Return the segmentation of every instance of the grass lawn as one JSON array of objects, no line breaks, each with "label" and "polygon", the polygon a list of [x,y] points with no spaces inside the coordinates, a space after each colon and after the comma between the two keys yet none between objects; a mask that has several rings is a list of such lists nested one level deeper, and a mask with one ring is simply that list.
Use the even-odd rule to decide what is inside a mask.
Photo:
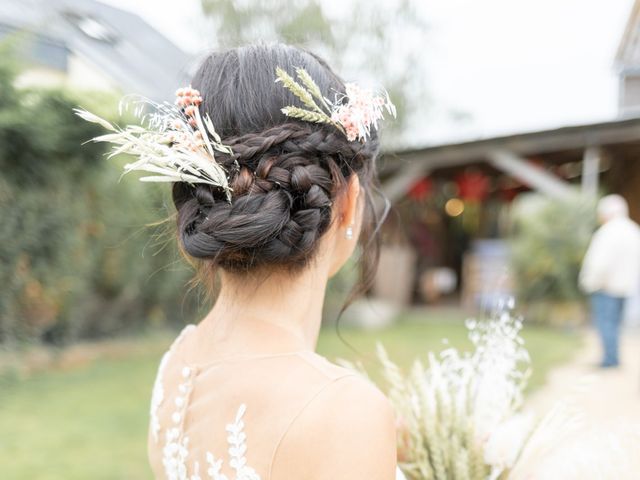
[{"label": "grass lawn", "polygon": [[[141,339],[135,350],[121,358],[104,358],[80,367],[37,374],[27,379],[0,382],[0,479],[5,480],[134,480],[151,478],[146,461],[146,437],[150,394],[160,356],[172,339],[166,334],[154,334]],[[425,356],[428,351],[438,351],[443,348],[442,339],[447,337],[452,345],[464,348],[468,345],[461,313],[413,312],[392,327],[372,332],[341,328],[342,336],[362,354],[357,355],[337,337],[334,329],[326,329],[321,334],[318,350],[329,358],[361,359],[366,365],[375,367],[374,358],[375,344],[379,339],[385,345],[392,359],[406,367],[417,356]],[[525,327],[523,334],[532,357],[534,372],[531,383],[532,389],[541,385],[547,372],[552,366],[567,360],[580,345],[580,336],[539,327]]]}]

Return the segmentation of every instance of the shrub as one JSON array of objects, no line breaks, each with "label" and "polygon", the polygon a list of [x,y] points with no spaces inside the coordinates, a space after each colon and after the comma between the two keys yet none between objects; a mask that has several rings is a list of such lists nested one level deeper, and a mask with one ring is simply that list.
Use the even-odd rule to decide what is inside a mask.
[{"label": "shrub", "polygon": [[184,296],[184,286],[192,273],[163,235],[171,232],[166,225],[148,229],[147,224],[167,216],[168,191],[157,185],[143,185],[131,178],[118,183],[123,159],[105,160],[103,144],[83,143],[102,132],[100,127],[86,122],[74,115],[72,109],[78,105],[92,105],[101,100],[108,100],[108,105],[116,105],[116,99],[105,95],[81,95],[63,90],[41,89],[17,90],[13,84],[18,70],[7,55],[0,55],[0,241],[0,342],[11,343],[22,340],[40,340],[61,343],[83,337],[93,337],[139,327],[151,321],[180,321],[181,314],[191,316],[196,308],[195,298]]},{"label": "shrub", "polygon": [[524,197],[518,201],[514,207],[514,229],[510,239],[512,269],[514,273],[518,297],[522,302],[566,302],[579,301],[582,297],[577,281],[582,260],[596,224],[595,205],[593,201],[577,194],[565,200],[557,200],[535,195]]}]

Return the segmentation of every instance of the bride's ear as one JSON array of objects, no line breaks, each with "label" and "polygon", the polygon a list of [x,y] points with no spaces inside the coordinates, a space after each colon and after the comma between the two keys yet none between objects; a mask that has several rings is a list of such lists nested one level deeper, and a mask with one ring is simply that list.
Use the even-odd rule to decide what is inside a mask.
[{"label": "bride's ear", "polygon": [[336,210],[334,213],[335,217],[334,226],[335,235],[331,236],[333,242],[331,264],[329,270],[329,277],[333,276],[345,263],[355,250],[362,223],[363,206],[360,200],[362,190],[359,181],[358,175],[354,173],[348,178],[346,187],[339,196],[335,206]]},{"label": "bride's ear", "polygon": [[347,186],[342,201],[340,204],[340,211],[338,217],[339,221],[338,226],[340,231],[344,233],[348,228],[352,228],[353,236],[355,238],[360,226],[361,220],[360,204],[359,200],[361,188],[359,179],[357,174],[353,173],[347,180]]}]

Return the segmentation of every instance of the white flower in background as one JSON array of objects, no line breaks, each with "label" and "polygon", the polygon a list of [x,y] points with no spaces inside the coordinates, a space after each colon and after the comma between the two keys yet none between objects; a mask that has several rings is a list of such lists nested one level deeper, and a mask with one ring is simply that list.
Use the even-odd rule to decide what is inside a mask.
[{"label": "white flower in background", "polygon": [[577,480],[596,479],[635,480],[639,478],[640,466],[640,425],[617,420],[590,425],[578,410],[559,401],[560,407],[556,406],[541,423],[527,443],[521,457],[509,475],[509,480]]},{"label": "white flower in background", "polygon": [[470,339],[476,348],[466,359],[473,374],[470,380],[474,405],[473,412],[476,429],[476,438],[480,441],[486,439],[495,428],[518,409],[522,405],[524,389],[530,372],[529,368],[530,358],[519,333],[522,327],[521,319],[512,317],[506,304],[493,318],[485,322],[473,320],[466,321]]},{"label": "white flower in background", "polygon": [[534,418],[532,414],[517,414],[498,425],[490,434],[484,446],[484,462],[494,468],[492,472],[500,473],[505,469],[513,467],[525,443],[531,432],[534,425]]},{"label": "white flower in background", "polygon": [[429,353],[427,367],[417,360],[406,378],[387,356],[382,345],[378,349],[385,376],[390,386],[389,395],[399,419],[398,439],[399,463],[409,480],[447,480],[453,478],[467,478],[471,480],[484,480],[501,472],[515,463],[531,430],[532,419],[515,415],[522,404],[523,394],[529,372],[530,359],[519,333],[523,322],[512,314],[514,300],[508,299],[486,320],[469,320],[466,324],[473,347],[471,352],[461,352],[451,347],[437,355]]},{"label": "white flower in background", "polygon": [[[578,480],[595,479],[637,480],[640,476],[640,425],[620,425],[585,428],[584,412],[570,399],[558,401],[548,413],[539,419],[519,412],[529,372],[529,357],[520,334],[522,322],[511,314],[513,302],[507,301],[486,321],[469,320],[466,324],[473,347],[471,352],[461,352],[454,348],[448,348],[439,354],[429,353],[427,366],[416,359],[409,375],[404,375],[397,365],[390,360],[382,346],[378,345],[378,354],[383,366],[383,373],[390,387],[388,394],[396,412],[398,464],[408,480]],[[362,368],[352,365],[358,372]]]}]

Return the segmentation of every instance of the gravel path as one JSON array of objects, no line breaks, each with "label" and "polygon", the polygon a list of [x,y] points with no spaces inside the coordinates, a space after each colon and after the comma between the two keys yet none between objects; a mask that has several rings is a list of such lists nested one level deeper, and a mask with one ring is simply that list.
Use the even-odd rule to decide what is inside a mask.
[{"label": "gravel path", "polygon": [[586,413],[589,419],[595,422],[607,422],[619,419],[626,421],[640,421],[640,328],[623,332],[621,344],[621,367],[613,369],[599,369],[595,367],[600,359],[601,353],[599,340],[593,329],[585,333],[585,344],[582,350],[578,352],[572,361],[550,372],[545,386],[530,396],[528,407],[538,412],[544,412],[560,398],[570,398]]},{"label": "gravel path", "polygon": [[561,480],[640,480],[640,330],[636,328],[624,331],[621,344],[621,368],[603,370],[595,367],[601,356],[599,340],[594,330],[586,332],[585,345],[572,361],[550,372],[546,385],[528,399],[526,409],[532,411],[538,416],[544,415],[559,401],[567,401],[584,417],[577,428],[569,434],[561,437],[541,460],[530,479]]}]

